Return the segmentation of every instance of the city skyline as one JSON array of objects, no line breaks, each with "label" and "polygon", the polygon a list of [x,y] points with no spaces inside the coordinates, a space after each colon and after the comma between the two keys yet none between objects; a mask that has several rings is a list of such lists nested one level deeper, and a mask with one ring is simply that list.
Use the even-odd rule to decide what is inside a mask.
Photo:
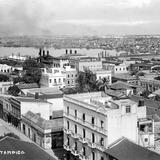
[{"label": "city skyline", "polygon": [[89,35],[108,35],[116,34],[114,35],[135,34],[160,34],[160,18],[159,13],[160,5],[160,1],[156,0],[75,0],[38,0],[27,0],[29,1],[21,0],[0,0],[0,18],[1,16],[0,29],[1,27],[0,34],[1,36],[10,35],[69,35],[73,36],[78,35],[78,36]]}]

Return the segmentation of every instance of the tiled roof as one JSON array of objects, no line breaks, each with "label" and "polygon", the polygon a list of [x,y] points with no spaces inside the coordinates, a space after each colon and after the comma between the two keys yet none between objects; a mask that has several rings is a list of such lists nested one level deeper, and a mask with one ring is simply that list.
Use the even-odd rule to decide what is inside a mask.
[{"label": "tiled roof", "polygon": [[132,142],[125,138],[122,139],[118,141],[118,142],[111,145],[105,152],[111,156],[117,159],[118,160],[158,160],[160,159],[160,155],[152,151],[147,149]]},{"label": "tiled roof", "polygon": [[125,96],[127,96],[121,91],[109,89],[108,88],[105,92],[107,95],[119,98]]},{"label": "tiled roof", "polygon": [[120,81],[118,81],[114,83],[111,85],[111,88],[116,90],[123,89],[131,89],[130,85],[127,83]]},{"label": "tiled roof", "polygon": [[8,137],[6,137],[0,140],[0,151],[23,151],[24,154],[1,154],[0,156],[0,160],[56,160],[56,159],[52,157],[42,149],[33,143],[31,143],[23,141]]},{"label": "tiled roof", "polygon": [[56,131],[56,127],[58,130],[59,128],[63,128],[63,119],[46,120],[41,117],[38,115],[30,111],[29,111],[23,116],[28,119],[40,127],[40,128],[45,129],[55,129]]},{"label": "tiled roof", "polygon": [[30,97],[16,97],[15,99],[21,102],[33,102],[46,103],[50,103],[46,101],[41,99],[37,99]]}]

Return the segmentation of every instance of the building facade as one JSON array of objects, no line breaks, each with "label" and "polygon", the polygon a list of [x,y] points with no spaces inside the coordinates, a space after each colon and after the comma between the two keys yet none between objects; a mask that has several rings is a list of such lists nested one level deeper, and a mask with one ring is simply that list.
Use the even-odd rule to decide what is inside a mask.
[{"label": "building facade", "polygon": [[[153,121],[148,121],[146,118],[146,107],[141,104],[138,107],[137,103],[127,99],[123,100],[113,101],[111,97],[107,96],[100,92],[92,93],[73,95],[64,97],[64,147],[66,150],[71,152],[71,156],[68,156],[68,159],[72,159],[72,155],[82,160],[96,160],[100,159],[102,160],[107,159],[104,152],[109,145],[113,143],[121,137],[125,137],[138,144],[143,146],[148,147],[154,146],[154,132]],[[137,123],[142,124],[142,128],[136,125]],[[146,127],[145,122],[147,125]]]}]

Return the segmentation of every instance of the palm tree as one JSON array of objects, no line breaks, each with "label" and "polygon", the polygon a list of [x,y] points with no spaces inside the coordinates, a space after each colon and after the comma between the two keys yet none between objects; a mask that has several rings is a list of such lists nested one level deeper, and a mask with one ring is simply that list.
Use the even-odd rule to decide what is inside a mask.
[{"label": "palm tree", "polygon": [[109,89],[109,80],[108,79],[104,77],[104,78],[97,82],[97,86],[99,87],[97,87],[99,91],[106,91],[106,89]]}]

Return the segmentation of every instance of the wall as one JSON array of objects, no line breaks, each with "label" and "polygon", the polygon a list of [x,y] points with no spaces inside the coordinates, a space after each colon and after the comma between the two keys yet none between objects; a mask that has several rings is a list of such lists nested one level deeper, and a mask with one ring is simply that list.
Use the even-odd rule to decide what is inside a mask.
[{"label": "wall", "polygon": [[28,112],[28,111],[32,111],[34,113],[40,113],[42,118],[47,119],[45,120],[49,120],[50,114],[50,108],[52,105],[48,103],[34,102],[21,102],[21,114],[24,114]]}]

